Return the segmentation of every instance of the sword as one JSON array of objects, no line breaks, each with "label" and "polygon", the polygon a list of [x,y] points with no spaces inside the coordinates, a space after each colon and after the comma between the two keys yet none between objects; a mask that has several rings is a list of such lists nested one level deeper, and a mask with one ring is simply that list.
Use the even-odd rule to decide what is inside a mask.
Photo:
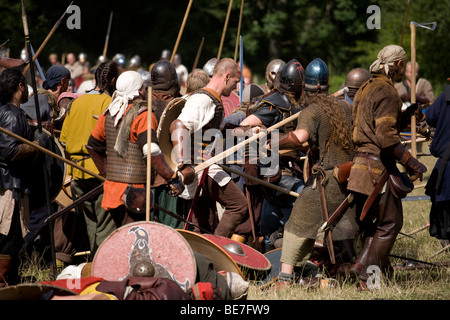
[{"label": "sword", "polygon": [[328,230],[332,230],[337,223],[337,222],[342,216],[346,211],[346,210],[353,201],[354,196],[353,193],[350,193],[328,219],[319,229],[319,232],[324,232]]},{"label": "sword", "polygon": [[360,217],[360,221],[363,221],[366,215],[373,203],[375,199],[378,195],[380,191],[389,177],[389,173],[385,170],[381,177],[379,181],[374,188],[372,192],[369,196],[365,203]]},{"label": "sword", "polygon": [[[320,206],[321,208],[323,220],[326,221],[328,220],[328,210],[326,198],[324,188],[322,184],[323,182],[323,178],[324,178],[323,174],[319,172],[319,174],[317,178],[317,186],[319,193]],[[331,232],[329,228],[325,232],[324,239],[326,242],[328,251],[330,256],[330,260],[332,264],[335,264],[336,262]]]}]

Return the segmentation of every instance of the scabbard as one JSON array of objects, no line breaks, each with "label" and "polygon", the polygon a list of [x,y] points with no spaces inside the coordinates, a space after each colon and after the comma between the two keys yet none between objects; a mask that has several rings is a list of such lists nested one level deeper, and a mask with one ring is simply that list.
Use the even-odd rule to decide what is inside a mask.
[{"label": "scabbard", "polygon": [[360,221],[363,221],[368,212],[372,205],[375,199],[378,195],[380,191],[389,177],[389,173],[385,170],[377,184],[375,185],[374,189],[370,195],[369,196],[364,205],[362,212],[360,216]]},{"label": "scabbard", "polygon": [[339,206],[322,226],[319,230],[319,232],[323,232],[329,229],[332,231],[334,227],[340,219],[344,214],[349,206],[352,202],[354,197],[353,193],[349,193],[342,203]]},{"label": "scabbard", "polygon": [[[319,193],[320,204],[322,213],[323,220],[324,222],[328,221],[328,210],[325,193],[324,188],[322,184],[323,180],[323,176],[319,173],[318,177],[317,178],[317,186]],[[336,263],[332,238],[332,235],[330,229],[325,230],[324,240],[326,241],[328,251],[330,256],[330,260],[332,264]]]}]

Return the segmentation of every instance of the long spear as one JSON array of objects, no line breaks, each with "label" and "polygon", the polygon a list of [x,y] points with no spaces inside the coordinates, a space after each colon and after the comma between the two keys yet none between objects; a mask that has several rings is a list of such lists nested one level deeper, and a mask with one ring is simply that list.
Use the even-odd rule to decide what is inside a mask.
[{"label": "long spear", "polygon": [[111,29],[113,15],[113,11],[111,11],[108,25],[107,32],[105,40],[105,42],[102,55],[106,62],[106,55],[108,47],[109,42],[109,38]]},{"label": "long spear", "polygon": [[[416,27],[418,26],[433,31],[436,27],[436,22],[424,23],[418,23],[413,20],[410,24],[411,38],[411,104],[416,103]],[[417,154],[416,139],[416,118],[414,114],[411,117],[411,153],[414,158]],[[431,24],[431,27],[427,26]]]},{"label": "long spear", "polygon": [[170,60],[171,64],[175,55],[181,38],[184,28],[193,0],[190,0],[187,8],[185,14],[177,39],[171,56]]},{"label": "long spear", "polygon": [[27,144],[44,153],[52,157],[64,162],[69,165],[82,171],[90,175],[91,175],[101,181],[105,181],[105,178],[77,164],[49,150],[44,148],[39,145],[20,136],[2,127],[0,127],[0,132],[4,133],[22,142]]},{"label": "long spear", "polygon": [[204,43],[205,38],[203,36],[202,39],[198,49],[196,57],[193,65],[192,70],[196,69],[198,64],[199,59]]},{"label": "long spear", "polygon": [[[29,55],[29,57],[32,57],[33,62],[35,61],[47,43],[54,33],[58,28],[61,22],[64,17],[68,12],[73,2],[73,0],[70,4],[59,19],[55,24],[43,42],[34,55]],[[30,65],[27,65],[23,71],[23,75],[27,72]],[[24,8],[23,4],[23,1],[21,0],[22,4],[22,8]],[[24,9],[22,11],[22,17],[24,13]]]},{"label": "long spear", "polygon": [[240,16],[239,17],[238,29],[236,38],[235,53],[234,57],[234,61],[236,61],[237,57],[238,49],[239,45],[239,41],[241,25],[243,12],[244,2],[244,0],[241,0]]},{"label": "long spear", "polygon": [[[35,75],[34,62],[32,58],[31,58],[29,63],[32,82],[32,86],[34,93],[34,97],[37,119],[37,125],[39,133],[42,133],[42,127],[38,97]],[[32,52],[29,32],[26,13],[24,5],[23,0],[21,0],[22,10],[22,18],[25,38],[28,55],[30,57],[32,57]],[[43,161],[44,179],[45,193],[47,205],[48,215],[50,215],[52,211],[50,197],[49,177],[47,168],[45,160]],[[53,269],[56,270],[56,256],[54,242],[53,229],[53,225],[49,229],[50,237],[51,251],[53,263]]]},{"label": "long spear", "polygon": [[229,5],[225,22],[222,35],[220,44],[218,53],[217,60],[220,60],[223,44],[227,28],[228,23],[231,10],[233,0],[230,0]]}]

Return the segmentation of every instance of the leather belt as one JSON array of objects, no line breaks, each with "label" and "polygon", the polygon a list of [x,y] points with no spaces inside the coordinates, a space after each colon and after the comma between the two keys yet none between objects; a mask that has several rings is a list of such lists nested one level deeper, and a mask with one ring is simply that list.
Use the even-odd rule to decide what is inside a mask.
[{"label": "leather belt", "polygon": [[356,154],[355,152],[355,157],[359,157],[366,158],[376,161],[381,161],[381,158],[379,156],[375,156],[375,155],[369,153],[357,152]]},{"label": "leather belt", "polygon": [[355,157],[359,157],[366,158],[366,161],[370,176],[372,180],[372,182],[374,186],[376,185],[376,181],[373,176],[371,166],[369,159],[372,160],[377,161],[381,161],[381,158],[372,154],[368,153],[358,152],[356,154],[355,152]]}]

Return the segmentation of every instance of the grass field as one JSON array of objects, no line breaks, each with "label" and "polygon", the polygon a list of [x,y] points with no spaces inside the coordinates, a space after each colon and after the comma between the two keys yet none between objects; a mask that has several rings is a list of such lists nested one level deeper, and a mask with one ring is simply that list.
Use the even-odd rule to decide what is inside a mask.
[{"label": "grass field", "polygon": [[[330,289],[309,289],[299,286],[294,286],[280,293],[275,293],[259,289],[256,282],[251,282],[248,294],[248,301],[263,300],[388,300],[450,300],[450,266],[434,266],[430,268],[411,270],[395,270],[393,278],[381,280],[381,289],[361,292],[357,290],[356,285],[347,279],[340,279],[338,287]],[[428,229],[426,228],[412,235],[415,238],[400,235],[395,244],[392,251],[393,255],[424,261],[436,263],[445,263],[450,261],[450,251],[443,252],[433,258],[429,257],[443,248],[438,240],[429,236]],[[403,233],[409,233],[426,225],[429,221],[429,213],[431,205],[429,199],[419,201],[403,201],[404,217]],[[42,269],[37,258],[31,258],[22,265],[21,271],[23,276],[33,276],[37,282],[49,280],[48,269]],[[408,196],[415,196],[424,195],[424,186],[434,166],[436,159],[431,156],[419,156],[420,161],[427,165],[428,171],[424,176],[424,180],[416,183],[416,189]],[[403,259],[391,258],[392,265],[403,265],[408,262]],[[426,142],[422,148],[418,147],[418,152],[429,153]]]},{"label": "grass field", "polygon": [[[392,278],[382,280],[380,289],[376,290],[359,292],[354,283],[345,278],[341,280],[336,288],[328,289],[308,289],[297,285],[279,293],[259,289],[255,284],[250,287],[248,298],[252,300],[360,300],[377,299],[400,300],[450,300],[450,267],[446,265],[414,270],[395,270]],[[450,251],[442,252],[433,258],[429,258],[442,248],[440,241],[430,236],[427,228],[412,235],[415,238],[400,235],[397,239],[392,251],[392,255],[440,264],[450,262]],[[407,234],[424,226],[429,222],[429,212],[432,205],[428,199],[418,201],[403,201],[404,221],[402,232]],[[431,156],[418,156],[419,160],[427,166],[428,170],[421,182],[416,182],[416,188],[407,196],[415,196],[424,195],[424,186],[437,159]],[[404,265],[409,262],[403,259],[390,257],[392,265]],[[417,151],[425,153],[429,152],[426,141]]]}]

